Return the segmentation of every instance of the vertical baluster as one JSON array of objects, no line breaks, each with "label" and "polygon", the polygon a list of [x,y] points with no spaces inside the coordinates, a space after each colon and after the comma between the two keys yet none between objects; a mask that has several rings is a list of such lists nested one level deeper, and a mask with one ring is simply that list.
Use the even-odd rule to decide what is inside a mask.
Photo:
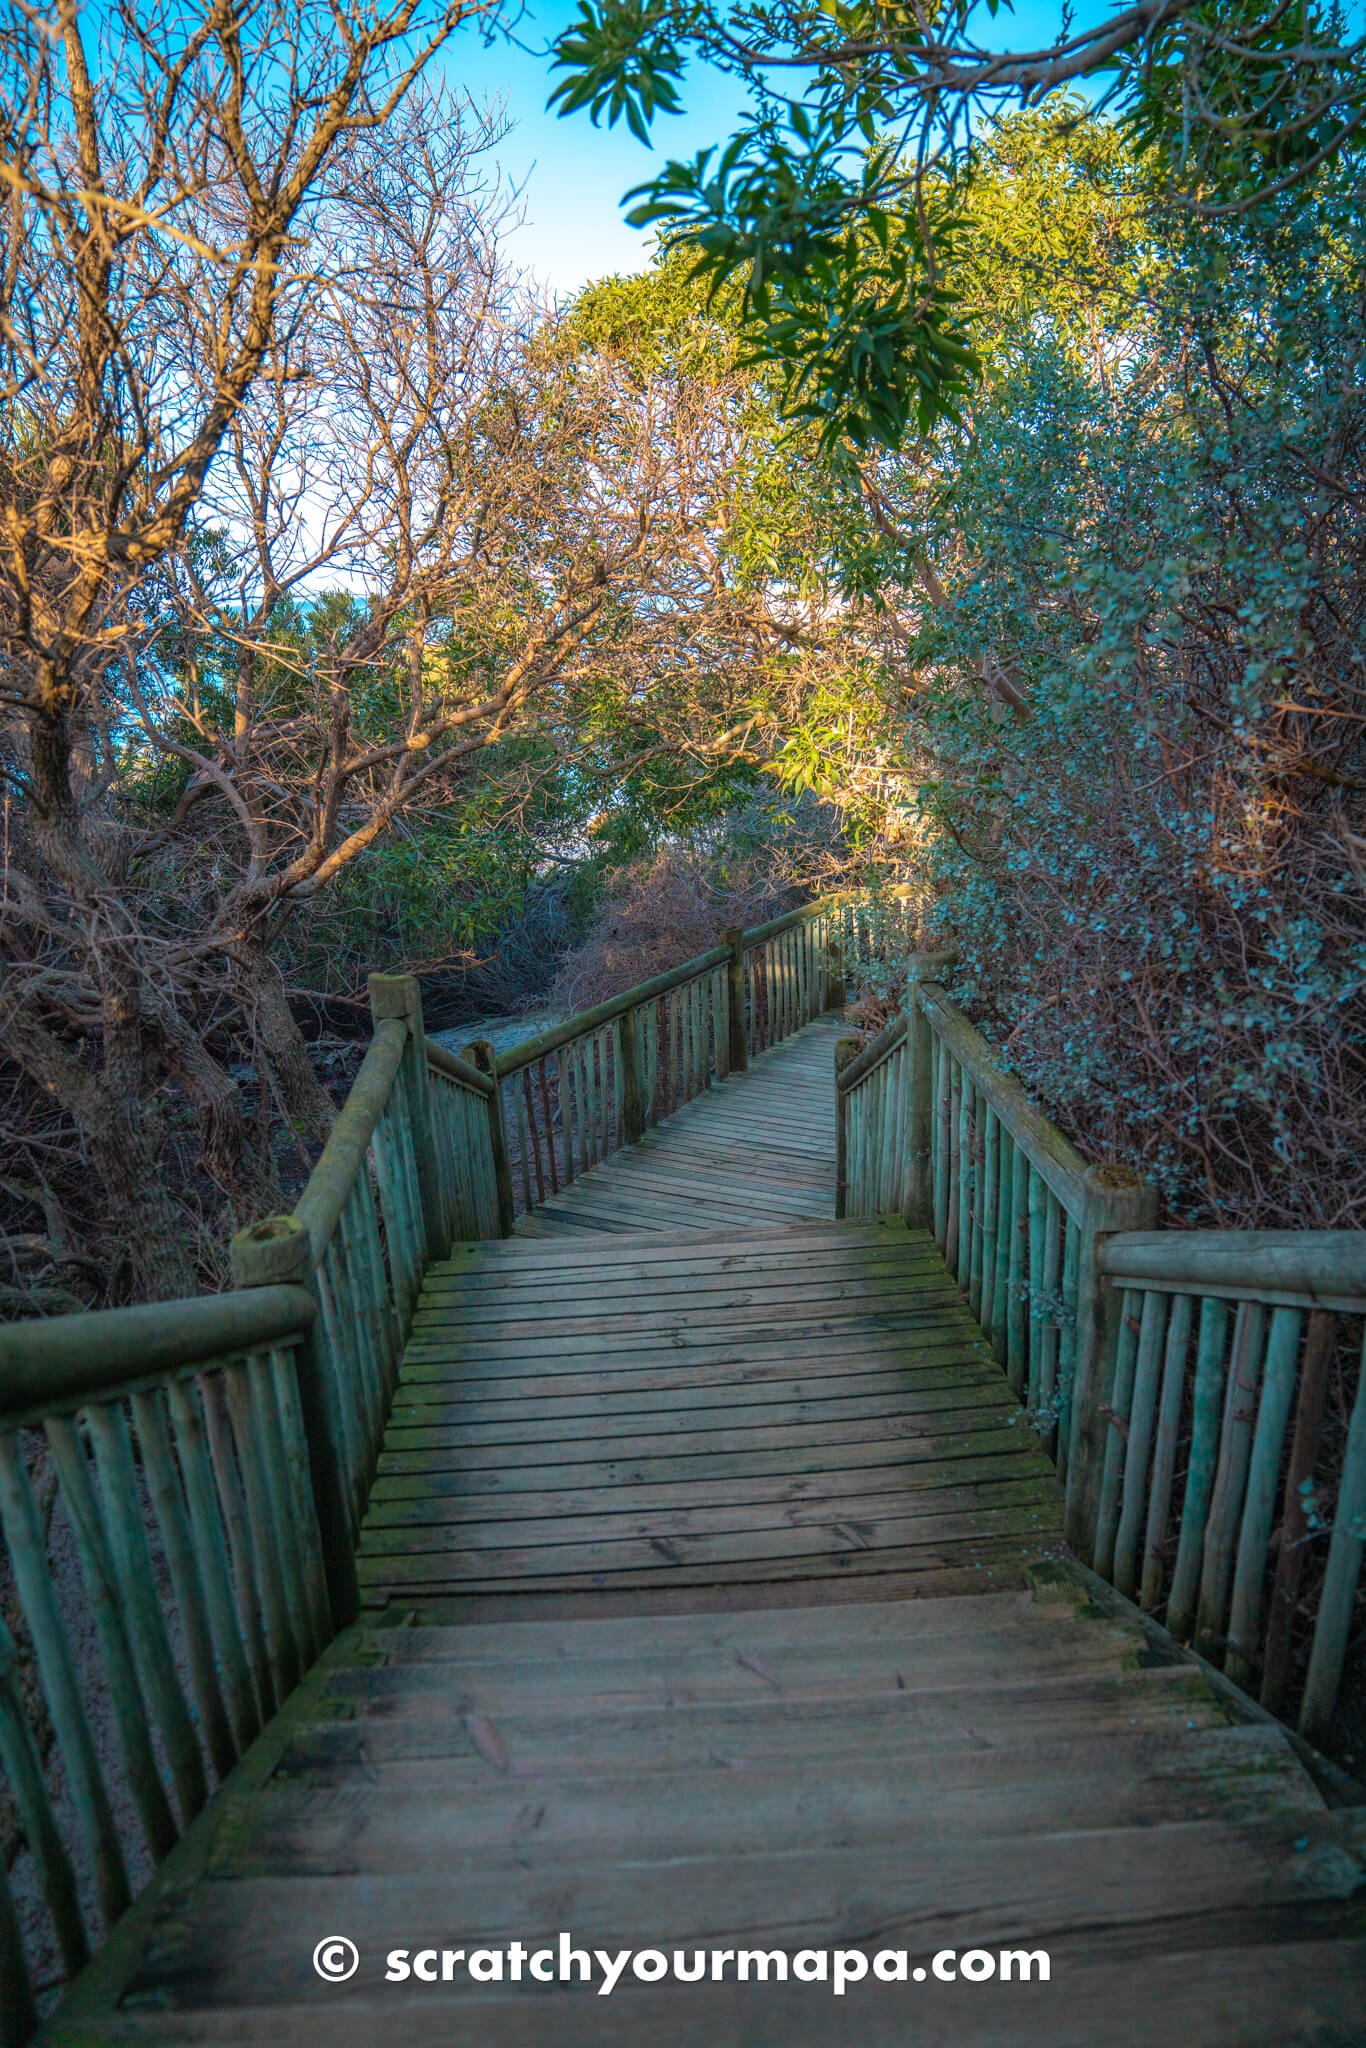
[{"label": "vertical baluster", "polygon": [[1140,1597],[1143,1608],[1153,1611],[1160,1603],[1164,1574],[1164,1549],[1170,1515],[1185,1378],[1186,1361],[1194,1315],[1194,1299],[1188,1295],[1175,1295],[1170,1309],[1153,1454],[1153,1471],[1144,1538],[1144,1555]]},{"label": "vertical baluster", "polygon": [[269,1372],[279,1439],[287,1483],[289,1507],[300,1564],[305,1626],[302,1638],[307,1662],[313,1662],[332,1638],[331,1615],[304,1430],[295,1356],[290,1350],[274,1350],[269,1355]]},{"label": "vertical baluster", "polygon": [[522,1109],[519,1115],[519,1130],[523,1133],[524,1159],[523,1163],[526,1204],[528,1210],[533,1206],[529,1176],[534,1174],[536,1204],[543,1203],[546,1197],[546,1181],[541,1149],[537,1134],[530,1065],[522,1068]]},{"label": "vertical baluster", "polygon": [[339,1291],[334,1246],[329,1244],[314,1276],[321,1329],[314,1329],[314,1340],[325,1360],[347,1483],[353,1502],[353,1517],[357,1522],[360,1476],[367,1464],[367,1442],[373,1430],[373,1417],[367,1417],[357,1386],[354,1365],[354,1335],[349,1326],[345,1308],[345,1296]]},{"label": "vertical baluster", "polygon": [[440,1207],[441,1236],[444,1247],[448,1248],[459,1234],[456,1223],[456,1204],[453,1148],[450,1141],[448,1100],[451,1085],[429,1067],[425,1076],[431,1135],[434,1172]]},{"label": "vertical baluster", "polygon": [[144,1473],[157,1519],[185,1644],[188,1669],[210,1758],[218,1778],[225,1777],[236,1761],[236,1750],[218,1670],[204,1584],[198,1562],[163,1405],[163,1395],[160,1390],[135,1393],[132,1398],[133,1417],[142,1454]]},{"label": "vertical baluster", "polygon": [[1123,1293],[1118,1339],[1113,1362],[1112,1377],[1105,1406],[1106,1435],[1094,1550],[1094,1569],[1104,1578],[1112,1577],[1125,1443],[1140,1345],[1148,1334],[1145,1324],[1149,1321],[1154,1295],[1127,1288]]},{"label": "vertical baluster", "polygon": [[281,1359],[289,1366],[288,1355],[273,1351],[254,1354],[250,1365],[242,1369],[244,1378],[250,1373],[250,1405],[245,1413],[257,1440],[263,1475],[268,1488],[268,1505],[274,1550],[279,1560],[290,1651],[298,1675],[307,1668],[322,1643],[315,1642],[309,1587],[310,1559],[306,1523],[298,1513],[297,1477],[292,1467],[278,1393]]},{"label": "vertical baluster", "polygon": [[367,1472],[378,1452],[386,1418],[384,1372],[376,1330],[366,1302],[363,1265],[357,1240],[355,1185],[354,1181],[341,1209],[328,1253],[339,1306],[343,1307],[349,1331],[356,1388],[366,1425]]},{"label": "vertical baluster", "polygon": [[[519,1077],[514,1076],[510,1084],[510,1092],[513,1103],[523,1212],[529,1212],[533,1206],[529,1127],[530,1093],[528,1069],[523,1068]],[[520,1077],[521,1088],[516,1084]]]},{"label": "vertical baluster", "polygon": [[1042,1395],[1048,1308],[1044,1288],[1044,1261],[1047,1212],[1046,1187],[1039,1172],[1031,1165],[1028,1170],[1027,1218],[1028,1222],[1028,1267],[1029,1277],[1027,1403],[1031,1415],[1038,1415]]},{"label": "vertical baluster", "polygon": [[226,1401],[233,1428],[256,1569],[255,1588],[265,1622],[266,1657],[277,1705],[282,1704],[299,1678],[299,1660],[291,1629],[284,1587],[286,1566],[276,1519],[276,1507],[255,1394],[255,1361],[229,1367],[224,1373]]},{"label": "vertical baluster", "polygon": [[1356,1594],[1360,1582],[1366,1523],[1366,1350],[1363,1351],[1344,1456],[1326,1570],[1321,1592],[1299,1720],[1300,1731],[1311,1740],[1322,1740],[1336,1699],[1346,1658]]},{"label": "vertical baluster", "polygon": [[542,1115],[542,1129],[552,1197],[558,1193],[560,1185],[557,1163],[554,1127],[549,1092],[548,1069],[548,1055],[542,1055],[537,1062],[539,1093]]},{"label": "vertical baluster", "polygon": [[76,1875],[55,1816],[41,1760],[20,1685],[18,1650],[0,1613],[0,1763],[51,1921],[66,1974],[73,1977],[89,1959],[89,1944],[79,1902]]},{"label": "vertical baluster", "polygon": [[167,1398],[195,1555],[202,1582],[209,1625],[238,1756],[244,1752],[259,1731],[262,1717],[236,1611],[225,1525],[195,1387],[185,1380],[172,1380],[167,1388]]},{"label": "vertical baluster", "polygon": [[1260,1700],[1273,1713],[1282,1712],[1288,1687],[1308,1527],[1306,1489],[1312,1485],[1328,1390],[1329,1369],[1338,1320],[1331,1312],[1315,1311],[1310,1313],[1297,1397],[1294,1434],[1285,1477],[1276,1574],[1272,1588]]},{"label": "vertical baluster", "polygon": [[957,1160],[959,1192],[957,1262],[956,1279],[965,1294],[968,1290],[973,1232],[972,1095],[972,1083],[966,1071],[959,1064],[956,1076],[958,1084],[956,1105],[958,1124]]},{"label": "vertical baluster", "polygon": [[695,1058],[693,996],[693,985],[689,983],[681,987],[678,993],[680,1024],[680,1081],[679,1098],[680,1104],[691,1099],[695,1091]]},{"label": "vertical baluster", "polygon": [[944,1046],[943,1055],[949,1070],[947,1139],[949,1152],[947,1221],[944,1248],[945,1261],[951,1272],[957,1273],[962,1234],[961,1225],[962,1202],[961,1189],[961,1115],[960,1096],[961,1070],[956,1059]]},{"label": "vertical baluster", "polygon": [[[230,1545],[234,1598],[238,1620],[263,1719],[270,1719],[278,1705],[267,1647],[259,1587],[262,1574],[250,1527],[229,1417],[223,1372],[217,1371],[200,1376],[199,1385],[221,1515]],[[347,1505],[355,1522],[354,1466],[345,1471]]]},{"label": "vertical baluster", "polygon": [[1133,1593],[1137,1576],[1139,1543],[1149,1497],[1149,1464],[1155,1424],[1162,1352],[1170,1298],[1154,1290],[1145,1294],[1128,1419],[1128,1435],[1122,1451],[1123,1469],[1123,1496],[1114,1548],[1113,1581],[1126,1596]]},{"label": "vertical baluster", "polygon": [[980,1321],[984,1223],[985,1159],[985,1099],[973,1080],[967,1083],[970,1095],[969,1154],[971,1173],[971,1222],[967,1284],[969,1305]]},{"label": "vertical baluster", "polygon": [[183,1827],[202,1809],[208,1795],[203,1757],[180,1683],[164,1617],[157,1596],[126,1419],[121,1405],[101,1404],[87,1411],[87,1423],[103,1498],[105,1532],[146,1700],[154,1717],[171,1772]]},{"label": "vertical baluster", "polygon": [[1011,1220],[1013,1144],[1008,1130],[993,1117],[997,1130],[997,1157],[995,1181],[993,1252],[989,1273],[985,1276],[984,1293],[989,1284],[991,1304],[990,1335],[994,1357],[1004,1366],[1008,1358],[1009,1270],[1012,1228]]},{"label": "vertical baluster", "polygon": [[574,1042],[573,1048],[581,1153],[581,1172],[590,1169],[595,1162],[594,1135],[596,1120],[596,1094],[592,1055],[592,1042],[590,1034]]},{"label": "vertical baluster", "polygon": [[1190,1634],[1201,1567],[1208,1507],[1218,1447],[1228,1313],[1224,1302],[1208,1298],[1202,1299],[1192,1400],[1191,1441],[1182,1508],[1178,1550],[1165,1623],[1172,1634],[1183,1640]]},{"label": "vertical baluster", "polygon": [[1206,1530],[1195,1641],[1199,1652],[1222,1664],[1228,1591],[1233,1568],[1235,1539],[1242,1509],[1262,1367],[1266,1314],[1260,1305],[1242,1301],[1237,1309],[1214,1482]]},{"label": "vertical baluster", "polygon": [[46,1435],[64,1498],[108,1683],[126,1776],[153,1861],[164,1859],[178,1838],[178,1827],[159,1773],[152,1734],[127,1632],[121,1585],[109,1553],[104,1527],[90,1481],[85,1451],[72,1420],[55,1416],[47,1418]]},{"label": "vertical baluster", "polygon": [[980,1249],[976,1308],[983,1330],[990,1338],[995,1328],[994,1278],[995,1274],[999,1156],[999,1127],[997,1117],[983,1096],[980,1103],[982,1172]]},{"label": "vertical baluster", "polygon": [[[416,1274],[419,1249],[418,1221],[405,1169],[401,1130],[392,1093],[378,1121],[371,1141],[384,1224],[391,1281],[400,1328],[409,1328],[417,1296]],[[338,1365],[347,1355],[344,1333],[335,1325],[329,1332],[329,1347]]]},{"label": "vertical baluster", "polygon": [[1009,1381],[1017,1396],[1024,1391],[1028,1370],[1027,1282],[1031,1221],[1028,1208],[1030,1175],[1029,1162],[1021,1146],[1012,1145],[1010,1195],[1010,1228],[1007,1275],[1008,1300],[1007,1321],[1007,1365]]},{"label": "vertical baluster", "polygon": [[99,1910],[107,1929],[121,1917],[131,1898],[121,1844],[81,1696],[81,1687],[50,1577],[44,1535],[16,1432],[0,1430],[0,1516],[20,1604],[32,1639],[40,1679],[62,1762],[72,1789],[75,1814],[94,1873]]},{"label": "vertical baluster", "polygon": [[1294,1387],[1303,1317],[1299,1309],[1278,1306],[1271,1316],[1261,1394],[1251,1452],[1230,1609],[1225,1670],[1234,1683],[1246,1687],[1255,1659],[1277,1486]]},{"label": "vertical baluster", "polygon": [[1079,1284],[1082,1234],[1079,1226],[1059,1205],[1062,1246],[1060,1287],[1062,1316],[1058,1337],[1058,1388],[1056,1401],[1058,1425],[1054,1456],[1059,1478],[1065,1480],[1070,1456],[1071,1414],[1075,1380],[1079,1318]]},{"label": "vertical baluster", "polygon": [[1042,1350],[1040,1380],[1040,1404],[1047,1412],[1046,1434],[1051,1435],[1055,1426],[1059,1352],[1063,1235],[1063,1216],[1060,1203],[1051,1189],[1044,1187],[1043,1271],[1042,1276],[1045,1317],[1042,1329]]},{"label": "vertical baluster", "polygon": [[555,1060],[557,1081],[556,1094],[558,1103],[561,1140],[561,1172],[564,1185],[570,1187],[576,1177],[575,1119],[572,1065],[572,1048],[566,1045],[550,1056]]},{"label": "vertical baluster", "polygon": [[[386,1405],[392,1394],[403,1344],[387,1274],[380,1234],[376,1192],[368,1159],[360,1170],[354,1194],[358,1223],[358,1239],[363,1266],[375,1344],[382,1363]],[[452,1131],[453,1156],[466,1163],[468,1154],[457,1124]],[[463,1216],[466,1198],[463,1184],[457,1195],[457,1215]],[[452,1224],[457,1235],[464,1224]]]},{"label": "vertical baluster", "polygon": [[949,1134],[950,1100],[950,1077],[948,1056],[937,1034],[930,1032],[934,1110],[931,1130],[933,1181],[933,1228],[936,1241],[942,1252],[947,1244],[951,1150]]}]

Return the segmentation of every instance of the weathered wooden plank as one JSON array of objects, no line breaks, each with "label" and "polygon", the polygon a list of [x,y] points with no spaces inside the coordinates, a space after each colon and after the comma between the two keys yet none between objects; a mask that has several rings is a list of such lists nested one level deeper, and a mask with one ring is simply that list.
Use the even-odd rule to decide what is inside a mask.
[{"label": "weathered wooden plank", "polygon": [[413,1453],[411,1459],[391,1458],[375,1488],[374,1502],[455,1494],[473,1501],[531,1491],[582,1490],[604,1486],[650,1487],[741,1479],[747,1483],[813,1481],[830,1472],[857,1473],[865,1469],[931,1460],[1009,1453],[1018,1442],[1018,1431],[992,1426],[992,1417],[978,1414],[965,1418],[978,1426],[960,1431],[926,1431],[914,1436],[872,1434],[863,1441],[824,1444],[817,1441],[773,1448],[756,1432],[746,1450],[716,1454],[671,1455],[667,1452],[636,1459],[562,1460],[557,1447],[534,1457],[520,1455],[501,1465],[466,1462],[460,1452]]}]

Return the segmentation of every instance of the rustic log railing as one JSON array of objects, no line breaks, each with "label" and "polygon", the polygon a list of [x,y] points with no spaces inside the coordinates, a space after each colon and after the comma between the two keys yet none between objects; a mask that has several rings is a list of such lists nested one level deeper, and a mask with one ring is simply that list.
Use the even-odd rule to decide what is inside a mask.
[{"label": "rustic log railing", "polygon": [[[498,1234],[492,1081],[425,1039],[416,981],[373,977],[374,1038],[294,1213],[252,1224],[232,1240],[232,1292],[0,1329],[0,1521],[25,1652],[0,1618],[0,1760],[16,1824],[30,1863],[23,1924],[0,1856],[0,2045],[25,2041],[37,2020],[34,1984],[73,1973],[338,1629],[358,1611],[354,1546],[423,1269],[457,1239]],[[102,1689],[111,1703],[103,1722],[89,1707]]]},{"label": "rustic log railing", "polygon": [[1091,1166],[1036,1107],[936,981],[955,956],[947,952],[912,959],[905,1011],[864,1049],[852,1038],[837,1045],[837,1214],[858,1217],[895,1211],[932,1233],[1067,1487],[1067,1534],[1092,1566],[1279,1715],[1294,1711],[1305,1736],[1322,1737],[1341,1687],[1366,1540],[1366,1388],[1361,1323],[1366,1314],[1366,1232],[1154,1231],[1156,1191],[1123,1167]]}]

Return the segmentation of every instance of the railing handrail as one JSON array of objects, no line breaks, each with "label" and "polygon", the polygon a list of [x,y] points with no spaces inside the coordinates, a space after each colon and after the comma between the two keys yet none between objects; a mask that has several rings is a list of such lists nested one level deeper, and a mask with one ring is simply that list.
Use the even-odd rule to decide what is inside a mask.
[{"label": "railing handrail", "polygon": [[1164,1291],[1252,1299],[1272,1304],[1366,1313],[1366,1231],[1338,1230],[1313,1231],[1170,1229],[1158,1231],[1117,1233],[1105,1242],[1101,1256],[1102,1271],[1117,1285]]},{"label": "railing handrail", "polygon": [[469,1062],[427,1036],[423,1042],[428,1068],[486,1098],[492,1097],[496,1085],[493,1079]]},{"label": "railing handrail", "polygon": [[927,1021],[980,1090],[1014,1140],[1072,1218],[1080,1222],[1088,1205],[1088,1164],[1059,1127],[1036,1107],[1019,1081],[1001,1069],[995,1050],[950,999],[939,983],[926,982],[915,988],[914,999]]},{"label": "railing handrail", "polygon": [[85,1311],[0,1327],[0,1422],[10,1428],[30,1414],[52,1414],[142,1381],[202,1368],[208,1363],[295,1340],[309,1329],[316,1311],[312,1294],[296,1285],[277,1285],[105,1310]]},{"label": "railing handrail", "polygon": [[377,1021],[370,1044],[293,1214],[308,1231],[313,1262],[320,1262],[361,1167],[399,1070],[407,1043],[408,1026],[401,1017]]},{"label": "railing handrail", "polygon": [[846,1094],[868,1076],[895,1048],[905,1038],[908,1021],[906,1014],[902,1012],[892,1019],[874,1039],[867,1044],[847,1066],[837,1071],[836,1086],[839,1092]]},{"label": "railing handrail", "polygon": [[497,1056],[496,1068],[498,1080],[516,1072],[594,1030],[598,1029],[640,1004],[657,998],[686,982],[725,963],[730,958],[730,947],[720,945],[571,1017]]},{"label": "railing handrail", "polygon": [[751,950],[785,931],[828,911],[839,899],[830,897],[820,897],[780,915],[757,927],[742,931],[742,950]]}]

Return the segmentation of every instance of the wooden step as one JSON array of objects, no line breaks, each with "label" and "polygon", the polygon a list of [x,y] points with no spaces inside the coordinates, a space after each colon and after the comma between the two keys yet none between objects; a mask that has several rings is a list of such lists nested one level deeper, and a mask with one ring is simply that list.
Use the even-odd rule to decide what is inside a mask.
[{"label": "wooden step", "polygon": [[737,1703],[612,1706],[600,1704],[583,1714],[550,1696],[543,1706],[504,1710],[497,1718],[461,1712],[459,1695],[443,1700],[439,1691],[336,1704],[335,1718],[321,1718],[293,1733],[281,1769],[293,1774],[349,1765],[439,1767],[448,1780],[480,1779],[492,1768],[530,1779],[546,1774],[694,1767],[705,1771],[746,1769],[764,1760],[838,1761],[851,1754],[878,1754],[904,1763],[953,1749],[977,1749],[1056,1737],[1060,1714],[1108,1732],[1158,1727],[1176,1733],[1223,1725],[1228,1717],[1199,1672],[1185,1667],[1047,1677],[905,1689],[855,1700],[774,1696]]},{"label": "wooden step", "polygon": [[[320,1990],[311,1960],[315,1932],[345,1931],[369,1962],[364,1988],[376,1989],[388,1950],[480,1946],[516,1936],[532,1946],[567,1929],[582,1948],[718,1947],[792,1951],[815,1946],[898,1948],[927,1959],[942,1947],[1046,1946],[1059,1984],[1103,1942],[1110,1953],[1158,1969],[1173,1950],[1221,1946],[1235,1930],[1252,1940],[1278,1928],[1341,1936],[1354,1932],[1366,1825],[1345,1815],[1273,1816],[1255,1827],[1207,1821],[959,1840],[948,1806],[932,1855],[908,1855],[905,1841],[777,1852],[754,1848],[737,1832],[706,1855],[652,1864],[646,1842],[627,1843],[552,1874],[498,1862],[461,1871],[438,1846],[430,1870],[202,1882],[188,1899],[171,1897],[127,1995],[168,2005],[248,2011],[260,2004],[307,2003],[324,2040]],[[496,1987],[465,1983],[461,2001],[469,2025],[488,2040],[479,2005]],[[425,1990],[411,1985],[391,2000],[395,2015]],[[857,2025],[852,2002],[843,2024]]]},{"label": "wooden step", "polygon": [[354,1773],[341,1784],[276,1783],[216,1844],[211,1869],[216,1876],[319,1876],[350,1869],[390,1877],[428,1868],[475,1873],[496,1859],[546,1873],[605,1858],[627,1846],[632,1859],[663,1863],[712,1855],[718,1843],[743,1840],[746,1853],[792,1853],[818,1843],[896,1845],[936,1837],[950,1820],[955,1838],[993,1840],[1030,1834],[1320,1814],[1323,1805],[1280,1731],[1265,1727],[1197,1729],[1174,1742],[1166,1730],[1049,1738],[1034,1744],[937,1754],[931,1770],[889,1769],[884,1755],[848,1753],[836,1769],[800,1764],[738,1772],[667,1770],[526,1782],[489,1774],[454,1791],[410,1785],[408,1772]]},{"label": "wooden step", "polygon": [[[535,1997],[490,1987],[480,2001],[478,2039],[492,2048],[543,2048],[548,2039],[581,2048],[640,2048],[641,2041],[666,2042],[673,2048],[780,2041],[794,2048],[840,2048],[853,2030],[865,2048],[1018,2048],[1147,2048],[1170,2038],[1188,2048],[1355,2048],[1366,2033],[1366,1978],[1358,1941],[1304,1938],[1165,1951],[1159,1962],[1125,1953],[1118,1940],[1100,1931],[1087,1954],[1071,1955],[1051,1984],[975,1983],[860,1984],[836,2006],[826,1986],[728,1981],[702,1985],[624,1985],[609,1999],[591,1998],[592,1987],[539,1987]],[[316,2007],[261,1997],[248,2009],[113,2013],[101,2022],[98,2048],[222,2048],[222,2044],[304,2048],[374,2048],[400,2010],[404,2048],[449,2048],[464,2010],[444,1987],[382,1985],[371,1969],[348,1986],[345,2006],[330,1998],[323,2036]],[[90,2034],[61,2036],[63,2048],[93,2048]]]}]

